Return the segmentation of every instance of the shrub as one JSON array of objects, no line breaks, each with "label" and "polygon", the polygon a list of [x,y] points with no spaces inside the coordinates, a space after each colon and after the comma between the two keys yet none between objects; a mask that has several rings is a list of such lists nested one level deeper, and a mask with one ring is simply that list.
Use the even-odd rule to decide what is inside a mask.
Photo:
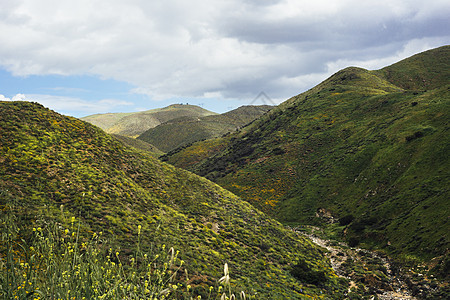
[{"label": "shrub", "polygon": [[358,238],[354,237],[350,237],[348,240],[348,244],[350,247],[354,247],[358,246],[360,242]]},{"label": "shrub", "polygon": [[420,138],[424,136],[424,133],[421,131],[417,131],[412,135],[406,136],[406,138],[405,138],[407,142],[409,142],[415,139]]},{"label": "shrub", "polygon": [[354,220],[354,216],[350,214],[348,215],[347,215],[339,219],[339,225],[341,226],[345,226],[349,224]]},{"label": "shrub", "polygon": [[300,281],[304,283],[312,284],[317,286],[318,285],[323,285],[327,280],[327,278],[324,271],[316,271],[311,268],[304,260],[299,260],[291,269],[290,271],[291,275]]}]

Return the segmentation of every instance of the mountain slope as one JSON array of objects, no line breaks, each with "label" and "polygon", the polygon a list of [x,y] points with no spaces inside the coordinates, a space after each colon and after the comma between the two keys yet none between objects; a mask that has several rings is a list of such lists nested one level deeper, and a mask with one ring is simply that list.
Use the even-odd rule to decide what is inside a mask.
[{"label": "mountain slope", "polygon": [[168,152],[182,146],[201,140],[217,137],[232,131],[251,122],[272,108],[271,106],[243,106],[223,114],[200,117],[184,117],[175,119],[168,121],[148,130],[140,135],[137,139],[147,142],[155,146],[164,152]]},{"label": "mountain slope", "polygon": [[146,111],[130,113],[117,113],[99,114],[83,117],[81,119],[97,126],[109,133],[132,137],[136,137],[138,136],[147,130],[172,119],[183,117],[199,117],[216,114],[197,106],[193,105],[174,104],[164,108],[150,110]]},{"label": "mountain slope", "polygon": [[[206,143],[199,143],[166,157],[169,162],[182,166],[214,181],[285,223],[304,223],[315,224],[320,221],[315,215],[346,219],[348,225],[343,233],[353,244],[364,242],[366,246],[377,245],[398,256],[411,255],[425,259],[446,254],[449,246],[448,234],[450,227],[448,219],[450,175],[449,107],[450,103],[450,46],[425,52],[378,71],[369,71],[353,67],[342,70],[309,91],[288,100],[240,132],[213,143],[212,149]],[[208,158],[195,156],[196,149],[209,154]]]},{"label": "mountain slope", "polygon": [[149,152],[149,153],[155,157],[158,157],[164,154],[161,150],[158,149],[154,146],[146,142],[133,138],[115,134],[110,134],[113,136],[117,139],[119,140],[126,145],[137,149]]},{"label": "mountain slope", "polygon": [[382,69],[376,72],[390,82],[405,89],[412,90],[424,90],[438,88],[444,85],[448,84],[450,76],[450,69],[448,63],[449,49],[447,45],[428,52],[424,55],[424,53],[417,54],[409,58]]},{"label": "mountain slope", "polygon": [[123,118],[137,113],[138,112],[134,112],[130,113],[111,113],[97,114],[86,116],[79,119],[81,119],[92,124],[101,128],[106,131]]},{"label": "mountain slope", "polygon": [[[21,239],[27,240],[32,227],[46,226],[48,220],[55,220],[60,224],[65,224],[71,215],[82,221],[81,235],[89,237],[94,232],[103,232],[109,238],[116,240],[121,249],[121,253],[131,253],[130,245],[135,244],[137,225],[143,226],[140,241],[141,247],[148,251],[163,244],[182,250],[179,256],[186,261],[191,285],[196,293],[206,295],[209,287],[222,275],[223,265],[227,261],[232,274],[232,285],[262,299],[302,299],[309,296],[324,294],[328,298],[342,298],[347,288],[336,278],[321,250],[305,239],[294,233],[229,192],[203,178],[161,162],[146,154],[127,147],[98,128],[80,120],[60,115],[37,104],[25,102],[0,102],[0,131],[2,135],[0,147],[0,195],[1,215],[7,206],[13,206],[19,219]],[[304,267],[302,280],[296,279],[290,271],[297,262]],[[310,275],[317,279],[312,282]]]}]

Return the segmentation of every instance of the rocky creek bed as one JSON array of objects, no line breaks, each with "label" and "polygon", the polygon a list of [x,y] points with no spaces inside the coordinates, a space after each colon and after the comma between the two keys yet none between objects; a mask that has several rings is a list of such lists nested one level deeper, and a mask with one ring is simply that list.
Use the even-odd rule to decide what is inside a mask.
[{"label": "rocky creek bed", "polygon": [[367,250],[359,248],[353,248],[342,242],[332,240],[328,240],[322,237],[320,228],[308,226],[306,231],[304,227],[300,228],[291,228],[296,232],[309,238],[315,243],[327,250],[326,254],[329,258],[332,266],[338,276],[347,278],[349,282],[348,294],[363,295],[364,299],[397,300],[428,299],[450,299],[448,284],[436,281],[434,278],[428,278],[423,274],[410,270],[404,270],[386,256],[380,252]]}]

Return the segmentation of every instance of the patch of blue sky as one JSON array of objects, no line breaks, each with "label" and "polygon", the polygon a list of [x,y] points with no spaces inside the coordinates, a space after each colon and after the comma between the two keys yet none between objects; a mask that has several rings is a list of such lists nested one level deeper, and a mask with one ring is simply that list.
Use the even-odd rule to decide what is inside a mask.
[{"label": "patch of blue sky", "polygon": [[130,84],[110,79],[101,79],[94,76],[84,75],[67,76],[57,75],[44,75],[14,76],[9,72],[0,68],[0,92],[6,96],[13,96],[19,93],[24,94],[48,94],[65,96],[78,97],[88,100],[96,100],[106,98],[129,97],[129,91],[133,88]]}]

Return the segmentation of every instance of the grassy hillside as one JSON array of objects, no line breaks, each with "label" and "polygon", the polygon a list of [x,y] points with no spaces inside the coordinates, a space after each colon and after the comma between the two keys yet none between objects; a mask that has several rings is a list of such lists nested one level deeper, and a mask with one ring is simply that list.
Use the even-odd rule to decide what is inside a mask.
[{"label": "grassy hillside", "polygon": [[117,134],[130,137],[136,137],[138,136],[147,130],[172,119],[183,117],[199,117],[216,114],[197,106],[193,105],[174,104],[164,108],[155,109],[146,111],[130,113],[118,113],[98,114],[81,118],[83,120],[100,127],[108,133]]},{"label": "grassy hillside", "polygon": [[123,118],[137,113],[138,112],[134,112],[130,113],[112,113],[96,114],[83,117],[81,119],[92,124],[101,128],[105,131],[111,127]]},{"label": "grassy hillside", "polygon": [[171,120],[148,130],[140,135],[138,139],[154,145],[164,152],[168,152],[182,146],[201,140],[217,137],[232,131],[251,122],[263,114],[270,110],[273,106],[243,106],[223,114],[200,117],[184,117]]},{"label": "grassy hillside", "polygon": [[445,46],[433,50],[425,54],[421,53],[375,72],[390,82],[405,89],[412,90],[424,90],[438,88],[443,86],[449,83],[450,73],[448,62],[449,50],[449,46]]},{"label": "grassy hillside", "polygon": [[[362,243],[369,247],[374,246],[381,247],[398,257],[418,257],[429,261],[432,257],[448,256],[450,226],[448,218],[449,207],[450,165],[449,115],[450,109],[450,46],[425,52],[378,71],[369,71],[353,67],[342,70],[309,91],[288,100],[240,132],[221,140],[202,142],[167,156],[166,160],[176,165],[182,166],[218,183],[284,223],[295,224],[317,224],[323,220],[319,216],[342,221],[341,233],[354,245]],[[203,153],[210,155],[207,159]]]},{"label": "grassy hillside", "polygon": [[204,161],[208,160],[215,155],[226,149],[230,145],[231,139],[235,135],[227,135],[219,138],[215,138],[209,139],[191,144],[188,144],[185,146],[177,148],[161,156],[160,159],[165,162],[170,162],[170,164],[175,165],[180,168],[195,171],[199,165],[201,165]]},{"label": "grassy hillside", "polygon": [[[0,248],[2,275],[9,264],[4,264],[8,253],[16,255],[16,259],[8,260],[12,263],[18,259],[23,268],[44,257],[28,256],[29,251],[38,251],[33,244],[35,237],[45,242],[53,236],[42,236],[56,221],[56,231],[61,230],[62,244],[71,241],[70,232],[77,233],[77,241],[69,242],[67,255],[81,251],[96,236],[103,232],[98,246],[109,245],[104,239],[111,241],[118,252],[107,256],[108,266],[122,262],[130,269],[135,261],[129,257],[134,255],[136,240],[140,241],[139,251],[153,251],[166,245],[180,250],[179,258],[186,262],[179,274],[184,274],[184,267],[189,275],[178,278],[183,288],[206,297],[210,286],[217,286],[217,281],[223,274],[223,267],[226,262],[230,271],[232,289],[237,291],[244,290],[247,296],[259,299],[308,299],[318,294],[318,298],[342,299],[347,289],[346,280],[337,279],[320,249],[234,195],[205,179],[181,169],[165,164],[150,156],[127,147],[95,126],[74,118],[62,116],[34,103],[22,102],[0,102],[0,200],[2,231],[2,241]],[[10,235],[12,225],[5,217],[6,212],[13,212],[17,236]],[[60,242],[50,245],[48,255],[53,255],[54,247],[62,246]],[[11,289],[7,281],[0,280],[2,290]],[[20,281],[14,294],[27,287]],[[37,267],[34,272],[45,272],[45,264]],[[88,264],[83,270],[96,270],[97,266]],[[74,229],[73,220],[81,222],[78,231]],[[45,289],[47,282],[45,278],[40,278]],[[15,236],[13,243],[4,244]]]},{"label": "grassy hillside", "polygon": [[155,157],[158,157],[164,154],[163,152],[154,146],[144,141],[129,137],[119,135],[115,134],[112,134],[115,138],[119,140],[126,145],[134,148],[140,150],[145,151],[149,153]]}]

